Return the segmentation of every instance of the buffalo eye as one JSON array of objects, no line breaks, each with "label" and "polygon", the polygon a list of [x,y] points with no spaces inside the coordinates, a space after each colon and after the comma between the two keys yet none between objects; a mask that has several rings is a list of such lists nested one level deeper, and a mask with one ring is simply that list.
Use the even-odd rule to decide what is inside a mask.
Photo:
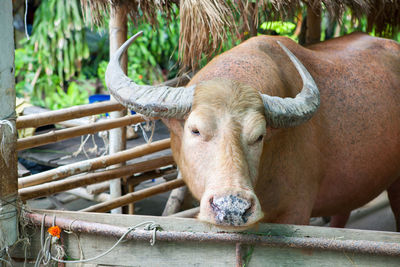
[{"label": "buffalo eye", "polygon": [[250,144],[254,145],[258,144],[263,140],[264,136],[265,135],[260,135],[253,143]]},{"label": "buffalo eye", "polygon": [[199,136],[200,134],[199,130],[197,129],[192,129],[191,132],[193,135]]}]

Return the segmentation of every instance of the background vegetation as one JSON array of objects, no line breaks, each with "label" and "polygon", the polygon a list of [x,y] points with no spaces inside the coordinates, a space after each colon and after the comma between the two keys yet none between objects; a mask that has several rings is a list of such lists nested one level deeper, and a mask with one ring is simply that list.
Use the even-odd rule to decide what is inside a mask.
[{"label": "background vegetation", "polygon": [[[51,109],[57,109],[87,103],[89,95],[96,93],[107,93],[104,82],[104,75],[108,60],[108,22],[100,27],[94,27],[85,23],[82,14],[79,0],[43,0],[35,13],[32,33],[30,40],[25,39],[21,40],[21,48],[17,49],[15,55],[16,77],[17,81],[16,88],[18,96],[28,99],[32,104],[41,106]],[[140,30],[144,31],[144,36],[138,39],[128,51],[128,75],[138,83],[147,84],[159,83],[165,80],[175,77],[179,69],[178,62],[179,20],[172,21],[167,26],[166,19],[159,13],[157,17],[159,25],[155,30],[149,24],[135,25],[129,24],[129,36]],[[322,40],[331,36],[333,31],[341,35],[359,30],[366,31],[366,19],[356,23],[352,19],[349,11],[343,16],[341,25],[331,24],[324,18],[322,25]],[[277,34],[287,36],[297,41],[296,21],[288,21],[284,22],[261,22],[258,30],[259,34]],[[223,46],[222,51],[232,47],[232,42],[228,42]],[[400,41],[400,33],[394,38]],[[249,33],[242,33],[246,39]],[[177,15],[179,11],[177,7],[174,11]],[[203,60],[201,65],[205,64],[207,60]]]}]

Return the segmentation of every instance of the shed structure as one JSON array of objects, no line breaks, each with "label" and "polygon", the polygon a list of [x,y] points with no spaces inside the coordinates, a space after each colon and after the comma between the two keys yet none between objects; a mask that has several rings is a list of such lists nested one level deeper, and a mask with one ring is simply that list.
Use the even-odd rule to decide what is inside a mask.
[{"label": "shed structure", "polygon": [[[0,28],[0,49],[6,56],[0,63],[0,129],[1,137],[0,182],[0,257],[4,262],[6,258],[4,253],[18,238],[17,206],[22,217],[21,221],[32,238],[30,251],[26,255],[23,246],[18,246],[10,253],[14,260],[27,258],[33,262],[40,255],[39,259],[58,259],[81,260],[96,256],[110,247],[122,236],[129,240],[121,243],[117,249],[90,262],[96,265],[119,265],[174,266],[188,263],[197,266],[220,266],[249,264],[253,266],[274,265],[302,265],[313,266],[328,265],[343,266],[378,265],[385,261],[386,266],[398,266],[400,262],[400,235],[396,233],[331,229],[308,226],[298,226],[263,224],[245,233],[223,232],[219,229],[192,219],[166,218],[96,213],[114,210],[156,193],[164,192],[184,186],[182,180],[176,178],[150,189],[121,195],[121,185],[117,180],[134,172],[143,174],[135,182],[154,177],[154,170],[173,164],[173,158],[166,156],[151,160],[145,163],[123,165],[127,160],[170,147],[168,139],[124,151],[124,129],[114,131],[111,143],[111,155],[37,175],[17,180],[17,150],[23,149],[79,135],[123,127],[144,120],[139,116],[124,116],[124,108],[114,101],[71,108],[39,115],[23,117],[14,122],[15,97],[14,82],[12,18],[12,0],[0,1],[0,24],[7,26]],[[282,19],[298,14],[301,1],[231,1],[170,1],[82,0],[82,7],[90,11],[94,22],[100,22],[102,13],[108,11],[111,17],[110,25],[111,53],[126,40],[126,26],[128,14],[136,24],[142,19],[154,22],[154,14],[160,10],[172,20],[171,5],[179,5],[181,20],[181,31],[180,48],[183,64],[195,68],[202,54],[209,55],[227,38],[227,31],[235,34],[240,23],[252,33],[258,22],[258,14]],[[367,16],[370,30],[374,25],[377,32],[394,33],[400,24],[399,5],[396,1],[382,0],[366,1],[325,0],[307,2],[308,21],[306,34],[308,43],[319,41],[319,27],[323,7],[337,20],[346,8],[351,8],[355,17]],[[29,211],[17,204],[17,194],[23,200],[75,189],[82,186],[116,179],[111,188],[111,199],[80,212],[44,211]],[[74,118],[111,111],[117,112],[109,122],[57,131],[45,136],[16,140],[16,129],[49,124]],[[57,226],[66,231],[61,234],[61,239],[55,239],[41,229]],[[146,230],[137,225],[148,221]],[[92,172],[110,166],[115,168],[97,172]],[[198,25],[199,17],[208,23]],[[136,225],[131,233],[129,228]]]}]

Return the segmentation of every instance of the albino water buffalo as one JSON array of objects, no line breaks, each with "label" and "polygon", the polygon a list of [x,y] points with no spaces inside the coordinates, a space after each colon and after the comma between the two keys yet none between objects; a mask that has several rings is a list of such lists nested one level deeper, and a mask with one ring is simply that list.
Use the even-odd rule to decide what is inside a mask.
[{"label": "albino water buffalo", "polygon": [[121,55],[135,38],[128,40],[116,53],[110,61],[106,74],[107,85],[112,95],[125,106],[150,117],[161,116],[170,130],[173,155],[191,192],[200,200],[200,220],[224,227],[245,228],[260,221],[265,222],[297,224],[308,224],[311,216],[345,215],[371,200],[383,191],[387,189],[398,227],[400,219],[400,46],[397,42],[356,33],[306,47],[302,47],[286,37],[261,36],[252,38],[215,58],[196,74],[186,87],[146,86],[137,85],[123,73],[119,65]]}]

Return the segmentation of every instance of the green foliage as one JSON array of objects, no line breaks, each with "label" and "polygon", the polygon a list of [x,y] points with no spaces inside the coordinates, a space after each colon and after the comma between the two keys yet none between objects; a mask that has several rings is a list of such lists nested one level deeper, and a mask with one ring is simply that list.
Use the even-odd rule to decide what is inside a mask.
[{"label": "green foliage", "polygon": [[[128,76],[139,84],[156,84],[172,78],[176,76],[179,70],[178,62],[179,20],[169,22],[167,26],[167,19],[159,13],[157,16],[158,26],[156,30],[149,24],[134,25],[130,22],[128,29],[128,35],[131,36],[142,30],[144,34],[136,40],[130,47],[128,51]],[[101,78],[103,85],[105,86],[104,76],[108,61],[105,60],[99,63],[97,71],[98,77]],[[174,12],[178,13],[177,7]],[[107,22],[104,24],[107,26]]]},{"label": "green foliage", "polygon": [[45,98],[45,103],[49,108],[54,110],[73,106],[78,104],[84,104],[88,102],[89,92],[86,90],[81,90],[77,82],[71,82],[68,87],[66,93],[61,87],[57,87],[57,93],[51,95]]},{"label": "green foliage", "polygon": [[[55,74],[46,74],[41,65],[38,58],[37,53],[35,53],[32,45],[26,45],[21,48],[15,50],[15,65],[17,81],[16,86],[16,92],[18,97],[23,97],[30,100],[32,104],[53,109],[63,108],[87,103],[89,93],[93,93],[94,89],[83,75],[77,78],[77,82],[72,82],[67,86],[61,86],[60,77]],[[62,88],[67,87],[66,94]]]},{"label": "green foliage", "polygon": [[34,44],[37,51],[40,51],[37,58],[47,74],[51,74],[56,73],[62,82],[68,80],[80,71],[82,60],[88,58],[89,54],[89,50],[85,40],[85,34],[83,18],[80,9],[79,0],[43,0],[36,11],[33,29],[33,33],[29,42],[30,44]]},{"label": "green foliage", "polygon": [[34,105],[38,105],[53,109],[82,104],[87,102],[88,90],[92,92],[94,88],[77,88],[71,80],[80,80],[82,84],[86,77],[79,76],[83,60],[89,57],[89,50],[86,40],[86,31],[80,7],[79,0],[43,0],[36,11],[32,35],[29,41],[25,39],[21,43],[23,48],[17,49],[15,54],[16,74],[17,81],[16,86],[17,96],[22,97],[29,98]]},{"label": "green foliage", "polygon": [[297,26],[293,23],[291,22],[273,21],[269,21],[271,22],[265,22],[260,25],[260,28],[265,31],[273,31],[282,36],[287,36],[293,38],[293,34],[296,27]]},{"label": "green foliage", "polygon": [[249,266],[250,261],[253,253],[254,251],[254,246],[250,246],[245,254],[244,256],[243,254],[243,266],[245,267]]}]

